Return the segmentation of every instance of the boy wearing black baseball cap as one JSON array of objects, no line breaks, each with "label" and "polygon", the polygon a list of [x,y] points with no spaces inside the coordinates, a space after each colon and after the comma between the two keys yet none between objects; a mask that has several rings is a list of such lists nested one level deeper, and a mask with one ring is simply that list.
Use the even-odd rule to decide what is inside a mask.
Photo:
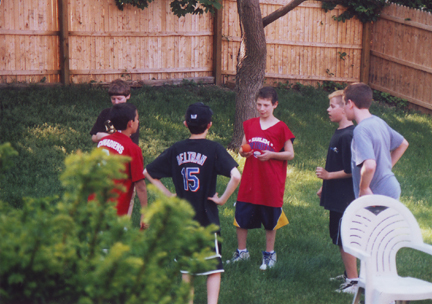
[{"label": "boy wearing black baseball cap", "polygon": [[[206,139],[208,131],[212,125],[212,109],[203,103],[196,103],[189,106],[186,112],[184,124],[190,131],[191,135],[188,139],[176,143],[166,150],[162,154],[146,167],[144,174],[148,180],[168,196],[174,195],[161,183],[160,179],[166,177],[172,178],[177,196],[188,201],[196,212],[194,219],[204,226],[211,224],[220,225],[217,205],[224,205],[239,183],[241,176],[237,168],[238,165],[222,145]],[[215,253],[211,258],[219,260],[216,269],[193,275],[208,275],[207,282],[207,293],[208,303],[217,303],[220,287],[221,275],[223,271],[221,256],[221,248],[217,238],[220,233],[220,228],[215,234]],[[219,198],[216,188],[217,175],[228,176],[230,180],[223,194]],[[188,271],[182,271],[184,280],[190,280]]]}]

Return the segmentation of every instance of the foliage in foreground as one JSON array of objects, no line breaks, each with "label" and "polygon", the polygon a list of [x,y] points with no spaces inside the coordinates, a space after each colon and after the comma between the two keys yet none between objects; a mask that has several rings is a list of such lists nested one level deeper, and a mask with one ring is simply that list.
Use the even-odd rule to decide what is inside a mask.
[{"label": "foliage in foreground", "polygon": [[[177,282],[180,268],[194,271],[208,269],[209,265],[205,258],[209,253],[212,242],[211,227],[205,229],[192,219],[194,211],[187,202],[174,198],[169,199],[155,191],[152,195],[157,198],[145,212],[150,227],[145,232],[131,227],[130,218],[117,216],[114,206],[109,200],[113,196],[111,178],[119,178],[119,171],[123,166],[124,158],[109,156],[98,149],[89,154],[77,153],[67,157],[65,171],[60,178],[66,190],[62,198],[54,197],[49,198],[25,199],[23,207],[18,209],[5,202],[0,202],[0,293],[2,303],[180,303],[186,303],[190,294],[189,285]],[[86,197],[95,191],[98,200],[88,202]],[[7,146],[8,154],[13,154],[13,149]]]}]

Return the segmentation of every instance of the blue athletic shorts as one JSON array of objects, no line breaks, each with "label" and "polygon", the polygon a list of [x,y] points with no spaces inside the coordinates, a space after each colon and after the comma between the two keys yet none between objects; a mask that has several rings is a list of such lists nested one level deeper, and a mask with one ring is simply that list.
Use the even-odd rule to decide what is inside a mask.
[{"label": "blue athletic shorts", "polygon": [[276,230],[288,224],[288,220],[281,207],[274,207],[259,205],[237,201],[235,214],[234,225],[237,227],[245,229],[250,229],[261,228],[262,224],[266,230]]}]

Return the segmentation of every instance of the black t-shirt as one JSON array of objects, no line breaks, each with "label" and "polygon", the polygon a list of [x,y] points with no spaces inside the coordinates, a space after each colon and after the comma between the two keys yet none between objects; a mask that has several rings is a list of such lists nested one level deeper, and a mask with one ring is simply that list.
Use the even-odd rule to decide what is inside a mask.
[{"label": "black t-shirt", "polygon": [[176,143],[165,151],[151,163],[145,167],[152,178],[160,179],[166,177],[171,177],[175,186],[177,197],[187,200],[193,207],[196,213],[194,219],[198,221],[203,227],[213,223],[220,226],[217,206],[213,201],[206,199],[215,195],[216,189],[217,174],[229,177],[232,169],[238,165],[222,145],[218,143],[205,139],[188,139]]},{"label": "black t-shirt", "polygon": [[[351,143],[353,135],[354,126],[350,126],[336,131],[331,139],[327,156],[325,169],[329,172],[334,172],[344,170],[345,173],[350,174],[351,172]],[[354,200],[353,182],[351,177],[349,178],[341,179],[323,180],[323,186],[320,203],[325,209],[343,213],[348,205]]]},{"label": "black t-shirt", "polygon": [[[94,135],[98,133],[99,132],[107,132],[106,128],[105,127],[105,123],[108,119],[111,108],[107,108],[103,110],[102,110],[97,119],[93,127],[90,132],[90,135]],[[131,138],[132,142],[138,145],[139,141],[139,125],[136,133],[132,134],[130,138]]]}]

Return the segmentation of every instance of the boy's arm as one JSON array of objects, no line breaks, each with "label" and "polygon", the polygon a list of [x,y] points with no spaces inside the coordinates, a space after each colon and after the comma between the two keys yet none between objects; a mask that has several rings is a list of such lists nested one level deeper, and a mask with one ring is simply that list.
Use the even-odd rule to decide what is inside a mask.
[{"label": "boy's arm", "polygon": [[230,175],[231,177],[229,182],[223,194],[219,199],[218,194],[219,193],[215,193],[213,197],[208,197],[208,199],[213,201],[214,202],[218,205],[224,205],[228,199],[230,197],[237,187],[240,181],[241,177],[239,170],[235,167],[231,170]]},{"label": "boy's arm", "polygon": [[392,167],[395,165],[402,156],[408,147],[409,145],[408,141],[405,138],[401,144],[401,145],[392,151],[391,150],[391,155]]},{"label": "boy's arm", "polygon": [[[147,191],[146,184],[144,179],[134,183],[135,188],[141,205],[141,209],[142,209],[147,206]],[[140,227],[143,228],[145,228],[146,224],[143,222],[144,216],[143,212],[141,215],[140,223]]]},{"label": "boy's arm", "polygon": [[267,161],[270,159],[283,160],[281,161],[288,160],[292,160],[294,157],[294,152],[293,145],[291,140],[289,140],[285,142],[284,147],[284,151],[280,152],[274,152],[266,150],[263,150],[261,155],[258,155],[257,158],[262,161]]},{"label": "boy's arm", "polygon": [[111,134],[103,132],[99,132],[93,135],[92,136],[92,140],[94,143],[98,143],[103,137],[110,135]]},{"label": "boy's arm", "polygon": [[350,173],[348,174],[343,170],[333,172],[329,172],[323,168],[321,167],[317,167],[316,170],[316,176],[321,179],[325,180],[336,179],[340,179],[349,178],[353,175]]},{"label": "boy's arm", "polygon": [[368,159],[363,162],[360,173],[359,195],[359,197],[365,195],[373,194],[370,188],[370,184],[374,175],[376,168],[376,161],[372,159]]},{"label": "boy's arm", "polygon": [[163,184],[159,179],[155,179],[151,177],[147,170],[145,169],[143,173],[146,178],[161,191],[168,197],[175,196],[177,195],[175,193],[171,193]]}]

